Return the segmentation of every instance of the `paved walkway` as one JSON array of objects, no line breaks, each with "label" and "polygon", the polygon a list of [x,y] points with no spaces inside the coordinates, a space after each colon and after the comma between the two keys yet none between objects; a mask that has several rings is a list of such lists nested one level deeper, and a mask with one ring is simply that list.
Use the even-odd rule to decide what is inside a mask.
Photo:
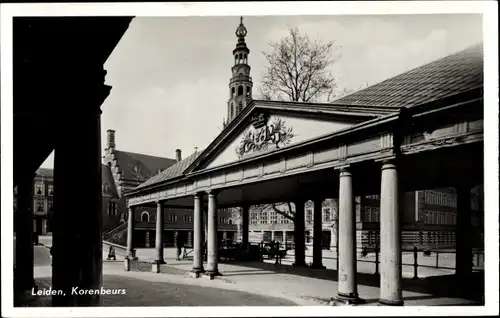
[{"label": "paved walkway", "polygon": [[[294,268],[284,265],[273,265],[274,261],[267,263],[258,262],[244,263],[219,263],[219,269],[223,276],[211,281],[203,278],[196,279],[189,278],[187,274],[192,269],[192,260],[175,261],[175,249],[167,248],[165,252],[165,258],[168,264],[162,266],[162,274],[151,273],[149,264],[141,264],[142,271],[136,271],[124,272],[122,258],[118,256],[118,261],[104,262],[103,268],[105,277],[109,275],[132,279],[138,279],[150,282],[167,282],[175,284],[205,287],[210,287],[249,293],[267,297],[284,298],[296,304],[305,305],[311,305],[326,304],[337,292],[336,271],[332,270],[317,270],[309,268]],[[453,292],[454,276],[440,276],[414,281],[410,279],[404,279],[404,290],[403,294],[405,305],[416,305],[420,306],[437,305],[470,305],[477,304],[476,301],[450,296]],[[376,305],[379,294],[379,279],[372,270],[367,273],[358,273],[358,291],[361,297],[367,301],[367,305]],[[137,255],[141,261],[154,260],[154,249],[137,249]],[[35,277],[50,277],[50,267],[44,266],[35,267]],[[107,250],[102,253],[107,255]],[[145,293],[149,290],[146,286]]]}]

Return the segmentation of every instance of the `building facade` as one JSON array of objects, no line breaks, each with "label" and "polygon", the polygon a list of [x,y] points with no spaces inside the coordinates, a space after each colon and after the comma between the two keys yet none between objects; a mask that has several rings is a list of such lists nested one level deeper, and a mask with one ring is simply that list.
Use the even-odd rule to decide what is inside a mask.
[{"label": "building facade", "polygon": [[[184,165],[189,156],[184,160],[180,149],[175,150],[175,159],[158,157],[118,150],[116,146],[116,132],[108,129],[106,146],[104,150],[102,179],[103,193],[103,223],[105,240],[125,245],[126,234],[127,202],[123,195],[127,191],[135,188],[153,177],[166,170],[175,170]],[[165,246],[173,246],[177,235],[180,235],[189,246],[192,241],[193,209],[178,209],[174,207],[165,207],[164,212],[164,239]],[[134,212],[134,218],[136,223],[134,241],[137,247],[153,247],[155,243],[155,229],[157,209],[153,207],[143,207]],[[233,238],[237,226],[231,223],[229,212],[221,211],[221,220],[219,227],[221,237]]]},{"label": "building facade", "polygon": [[[52,221],[54,209],[53,208],[54,185],[53,180],[53,170],[51,169],[41,168],[36,171],[36,174],[33,180],[32,193],[33,195],[32,200],[33,222],[33,232],[39,235],[45,235],[52,232]],[[16,212],[17,206],[17,186],[14,189],[13,204],[13,211]]]}]

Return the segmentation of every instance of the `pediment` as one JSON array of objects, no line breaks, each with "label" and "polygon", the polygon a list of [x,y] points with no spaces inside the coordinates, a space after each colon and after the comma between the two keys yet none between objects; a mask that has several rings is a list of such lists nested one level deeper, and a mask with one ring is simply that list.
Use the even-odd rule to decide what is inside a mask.
[{"label": "pediment", "polygon": [[215,168],[282,149],[327,135],[350,127],[360,122],[374,118],[376,115],[362,116],[345,113],[326,112],[316,110],[292,109],[281,107],[260,107],[256,106],[236,118],[235,123],[231,123],[222,133],[204,152],[200,157],[200,159],[190,171],[198,171]]}]

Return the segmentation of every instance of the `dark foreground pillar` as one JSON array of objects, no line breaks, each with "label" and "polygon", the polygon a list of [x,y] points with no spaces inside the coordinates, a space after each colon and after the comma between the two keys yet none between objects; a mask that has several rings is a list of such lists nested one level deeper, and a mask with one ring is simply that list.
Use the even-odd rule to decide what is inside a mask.
[{"label": "dark foreground pillar", "polygon": [[16,294],[30,289],[35,287],[34,280],[33,237],[33,212],[32,208],[33,204],[33,175],[28,175],[21,180],[17,187],[17,198],[18,202],[14,217],[15,230],[16,234],[15,247],[15,260],[14,283],[14,290]]},{"label": "dark foreground pillar", "polygon": [[102,190],[101,161],[100,106],[102,102],[109,93],[110,88],[101,84],[88,88],[84,90],[80,87],[68,97],[68,103],[62,116],[65,120],[60,122],[60,132],[56,142],[54,164],[54,214],[52,284],[53,291],[61,293],[52,296],[52,306],[100,306],[99,294],[102,284]]}]

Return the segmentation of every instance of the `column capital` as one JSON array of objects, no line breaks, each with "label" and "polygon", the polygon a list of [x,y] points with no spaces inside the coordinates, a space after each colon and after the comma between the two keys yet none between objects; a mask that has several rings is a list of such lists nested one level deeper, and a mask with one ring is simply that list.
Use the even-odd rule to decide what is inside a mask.
[{"label": "column capital", "polygon": [[208,196],[217,196],[220,192],[220,190],[216,189],[210,189],[205,191]]},{"label": "column capital", "polygon": [[155,203],[158,205],[164,205],[167,200],[165,199],[157,199],[159,200],[155,200]]},{"label": "column capital", "polygon": [[396,169],[396,161],[393,159],[388,159],[390,160],[386,160],[382,161],[382,165],[381,169],[383,170],[388,169]]},{"label": "column capital", "polygon": [[351,167],[350,163],[345,165],[340,166],[338,167],[333,168],[341,173],[344,172],[349,172]]}]

